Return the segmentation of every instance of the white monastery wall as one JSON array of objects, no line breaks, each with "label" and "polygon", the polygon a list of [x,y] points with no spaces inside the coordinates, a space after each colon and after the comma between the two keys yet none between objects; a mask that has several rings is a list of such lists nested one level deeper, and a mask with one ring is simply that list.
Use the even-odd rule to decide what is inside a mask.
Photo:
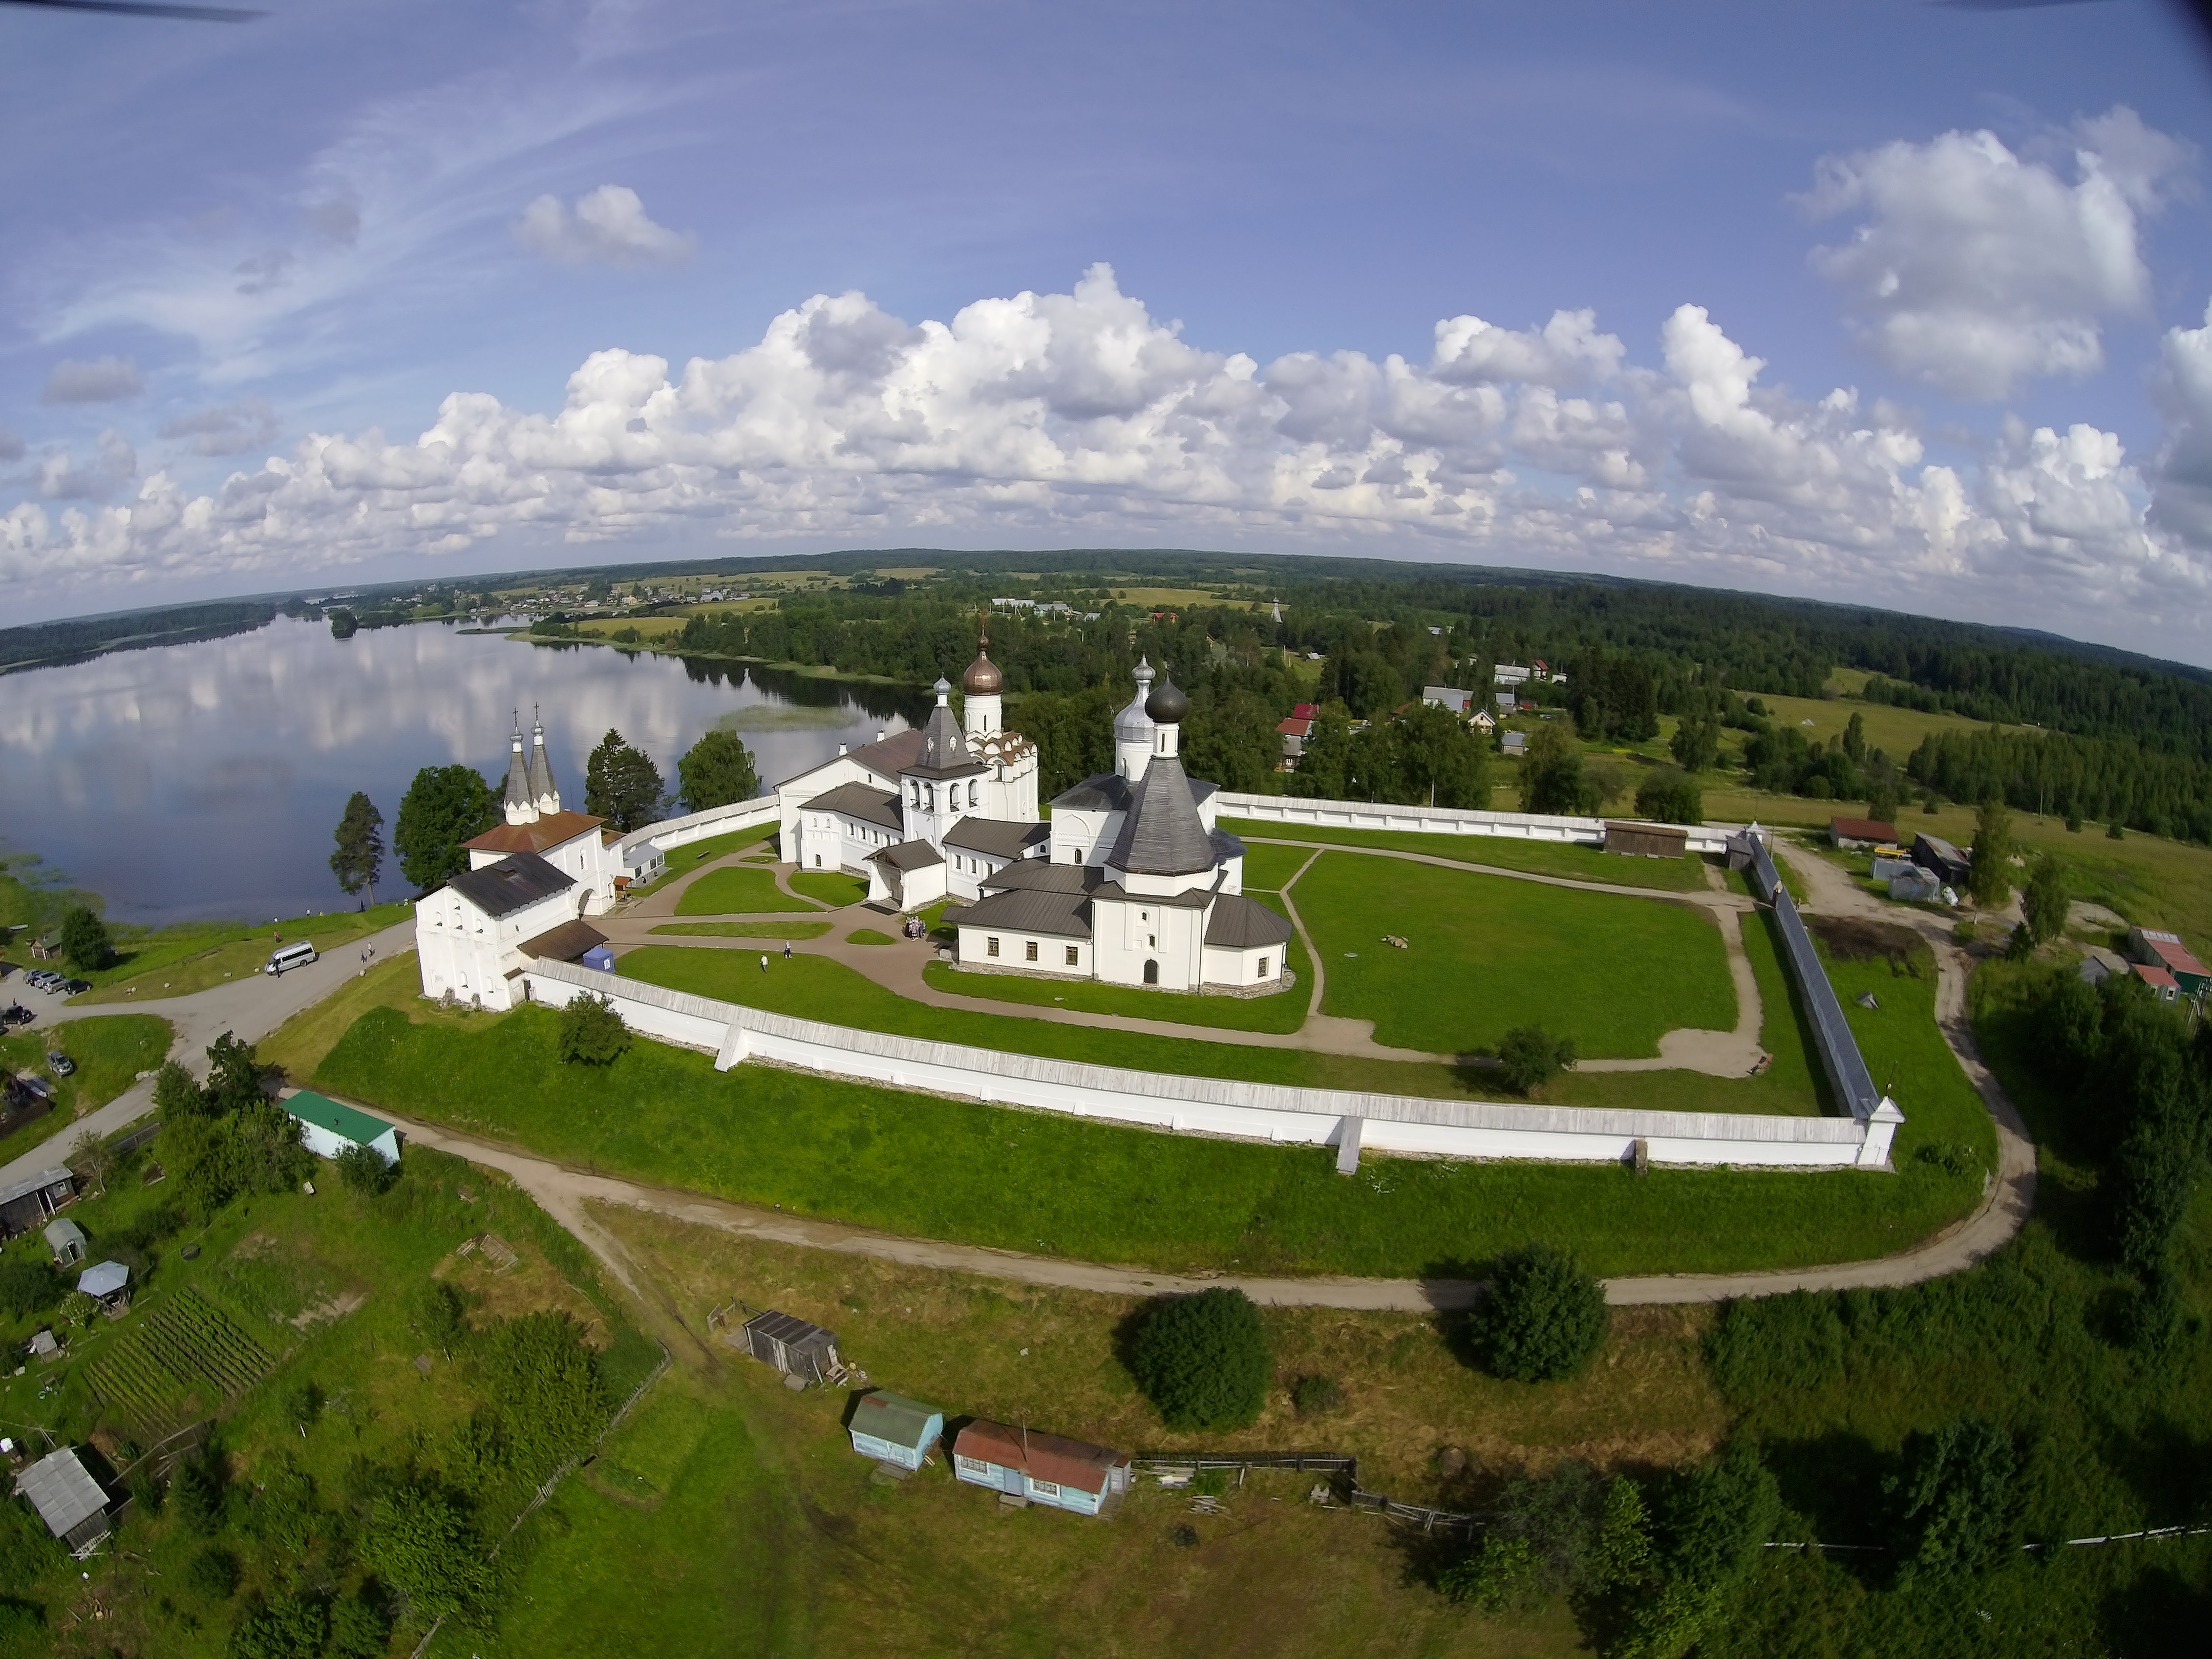
[{"label": "white monastery wall", "polygon": [[[1525,841],[1598,845],[1605,840],[1604,823],[1599,818],[1353,802],[1224,792],[1213,797],[1221,814],[1234,818],[1302,826],[1496,836]],[[1687,826],[1687,851],[1723,853],[1734,826]]]},{"label": "white monastery wall", "polygon": [[1838,1118],[1662,1112],[1455,1102],[1172,1075],[1087,1065],[843,1028],[742,1007],[565,963],[537,963],[525,973],[532,999],[557,1006],[586,992],[609,996],[627,1022],[644,1034],[716,1053],[719,1070],[752,1058],[884,1085],[1170,1130],[1290,1144],[1365,1146],[1386,1152],[1459,1157],[1610,1163],[1627,1160],[1641,1139],[1652,1163],[1692,1165],[1734,1164],[1777,1167],[1887,1167],[1894,1124]]}]

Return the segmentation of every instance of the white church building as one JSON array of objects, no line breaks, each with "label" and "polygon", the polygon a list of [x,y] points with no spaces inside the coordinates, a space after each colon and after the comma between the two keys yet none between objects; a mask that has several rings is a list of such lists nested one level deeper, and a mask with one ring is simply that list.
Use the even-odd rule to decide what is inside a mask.
[{"label": "white church building", "polygon": [[616,840],[597,817],[563,810],[546,752],[542,724],[534,721],[532,742],[526,754],[518,716],[513,735],[503,805],[504,822],[466,843],[471,866],[416,904],[416,938],[423,994],[499,1011],[515,1006],[525,958],[586,961],[592,966],[611,966],[604,936],[581,919],[611,908],[623,867]]},{"label": "white church building", "polygon": [[1050,824],[1039,822],[1035,744],[1002,726],[1003,676],[984,650],[963,676],[965,731],[949,709],[950,684],[938,681],[936,705],[925,726],[847,753],[786,781],[778,790],[784,847],[800,867],[866,874],[872,899],[911,911],[948,896],[967,902],[944,914],[957,932],[960,967],[1185,989],[1260,991],[1282,983],[1291,926],[1279,914],[1241,893],[1244,846],[1215,824],[1214,786],[1184,775],[1178,739],[1188,699],[1140,663],[1134,699],[1115,718],[1115,770],[1082,781],[1053,800]]}]

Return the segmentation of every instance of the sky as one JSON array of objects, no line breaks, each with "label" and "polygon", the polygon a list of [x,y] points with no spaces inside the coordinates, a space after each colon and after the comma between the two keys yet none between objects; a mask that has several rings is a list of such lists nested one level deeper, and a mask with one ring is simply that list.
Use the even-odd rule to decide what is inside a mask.
[{"label": "sky", "polygon": [[706,0],[268,0],[258,21],[229,25],[0,7],[0,618],[26,622],[196,597],[573,563],[885,548],[1182,547],[1383,556],[1650,577],[2029,627],[2212,665],[2212,39],[2177,8],[2142,0],[2013,5],[1902,0],[1498,3],[708,3]]}]

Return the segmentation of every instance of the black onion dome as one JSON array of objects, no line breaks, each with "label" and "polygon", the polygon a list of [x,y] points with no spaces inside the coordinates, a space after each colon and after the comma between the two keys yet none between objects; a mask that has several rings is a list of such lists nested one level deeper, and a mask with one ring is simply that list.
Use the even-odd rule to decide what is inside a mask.
[{"label": "black onion dome", "polygon": [[1188,697],[1168,678],[1152,690],[1145,706],[1146,714],[1158,725],[1177,725],[1187,714],[1189,706]]},{"label": "black onion dome", "polygon": [[996,694],[1003,691],[1004,679],[1001,670],[988,658],[987,653],[979,649],[979,655],[963,673],[962,685],[964,691],[970,695]]}]

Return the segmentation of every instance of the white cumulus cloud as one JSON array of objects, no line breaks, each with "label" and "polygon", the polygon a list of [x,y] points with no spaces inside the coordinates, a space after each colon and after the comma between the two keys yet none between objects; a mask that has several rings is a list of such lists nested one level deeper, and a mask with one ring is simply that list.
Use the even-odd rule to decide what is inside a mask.
[{"label": "white cumulus cloud", "polygon": [[2104,367],[2103,319],[2148,309],[2150,279],[2139,247],[2142,219],[2159,210],[2166,188],[2192,156],[2184,143],[2148,127],[2124,106],[2075,127],[2063,164],[2016,153],[1990,131],[1948,132],[1924,144],[1902,142],[1822,161],[1803,204],[1814,217],[1861,216],[1849,241],[1814,250],[1813,267],[1840,291],[1867,349],[1891,368],[1960,399],[1997,402],[2032,378],[2091,374]]},{"label": "white cumulus cloud", "polygon": [[543,257],[566,264],[607,263],[620,265],[675,264],[690,258],[696,239],[657,224],[648,216],[635,190],[608,183],[577,198],[572,208],[550,193],[539,196],[528,204],[512,228],[518,241],[526,249]]},{"label": "white cumulus cloud", "polygon": [[[775,318],[754,345],[684,364],[611,348],[576,368],[558,410],[516,409],[486,393],[453,392],[418,437],[319,433],[203,494],[109,455],[105,491],[60,488],[94,472],[62,461],[46,495],[0,516],[0,578],[40,585],[278,568],[290,571],[471,547],[495,535],[583,543],[711,537],[767,544],[1252,544],[1620,572],[2039,623],[2143,642],[2148,623],[2181,655],[2212,656],[2212,607],[2180,601],[2206,585],[2212,528],[2166,511],[2195,456],[2191,431],[2212,431],[2212,324],[2169,340],[2176,398],[2197,410],[2148,485],[2108,432],[2011,427],[1972,465],[1936,464],[1898,412],[1844,387],[1809,400],[1762,385],[1765,367],[1703,308],[1684,305],[1661,323],[1657,362],[1639,363],[1581,313],[1517,335],[1457,318],[1440,325],[1426,361],[1346,351],[1291,353],[1269,363],[1187,341],[1097,265],[1068,291],[980,300],[945,319],[908,323],[859,294],[816,296]],[[173,435],[227,441],[264,416],[237,405],[176,422]]]},{"label": "white cumulus cloud", "polygon": [[145,387],[134,358],[110,356],[90,361],[64,359],[53,367],[42,391],[41,401],[48,404],[73,404],[119,401],[140,395]]}]

